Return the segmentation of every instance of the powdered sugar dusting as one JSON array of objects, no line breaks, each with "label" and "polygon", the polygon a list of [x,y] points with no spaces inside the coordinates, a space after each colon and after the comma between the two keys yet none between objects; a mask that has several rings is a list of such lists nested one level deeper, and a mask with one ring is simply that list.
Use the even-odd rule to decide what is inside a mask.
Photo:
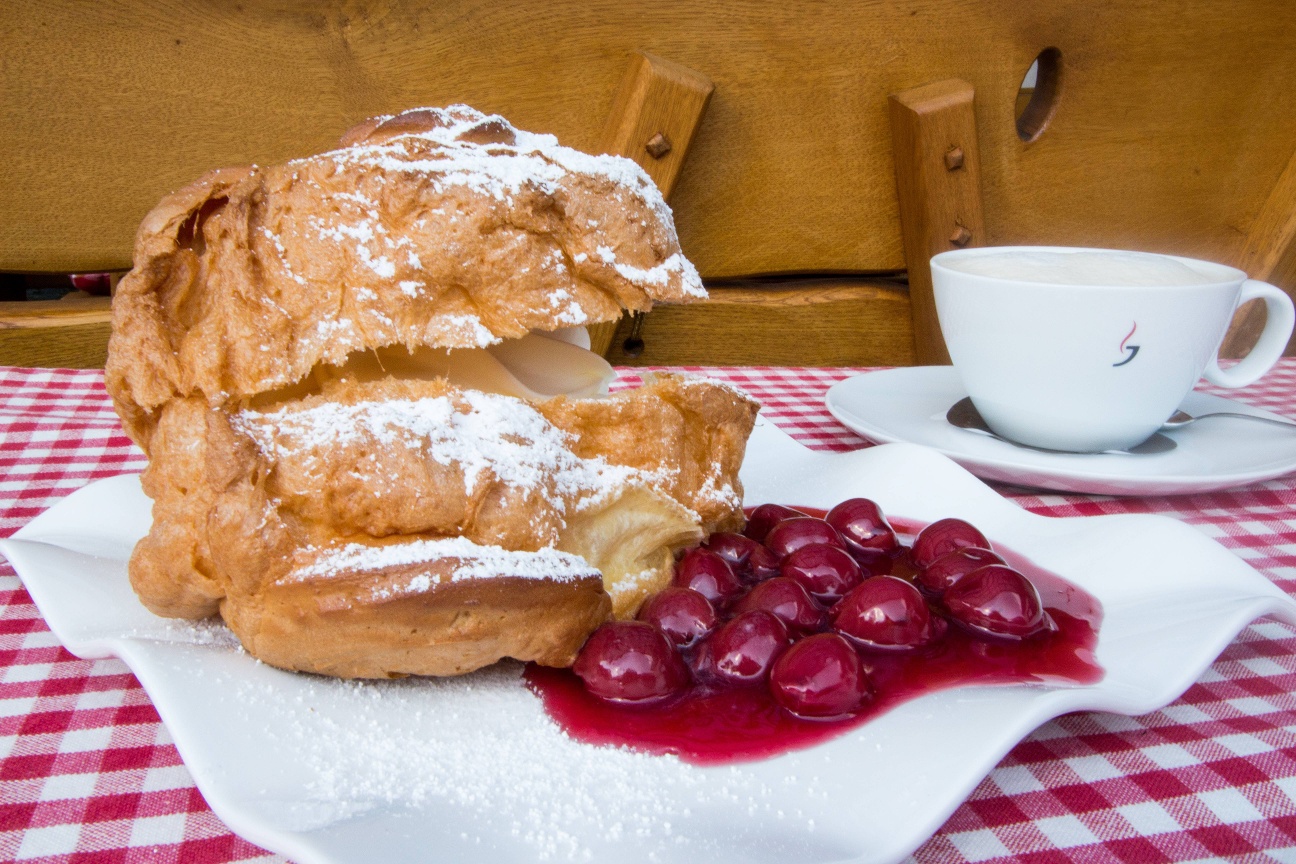
[{"label": "powdered sugar dusting", "polygon": [[[438,115],[442,125],[429,130],[402,134],[384,141],[338,150],[328,154],[340,168],[357,163],[376,166],[388,171],[432,174],[437,184],[466,186],[500,200],[519,194],[525,186],[532,185],[544,192],[554,192],[570,172],[604,177],[621,188],[636,193],[668,224],[672,213],[646,172],[632,160],[617,156],[589,154],[560,145],[555,136],[515,129],[499,115],[487,115],[463,104],[441,109],[427,109]],[[459,139],[474,128],[493,123],[512,130],[515,143],[484,146]],[[422,138],[441,145],[433,154],[421,159],[410,159],[403,142],[410,138]]]},{"label": "powdered sugar dusting", "polygon": [[244,649],[237,638],[219,618],[209,618],[198,620],[170,619],[159,619],[146,629],[138,629],[126,632],[125,636],[149,641],[202,646],[214,646],[243,653]]},{"label": "powdered sugar dusting", "polygon": [[554,320],[570,326],[578,326],[589,322],[589,316],[566,289],[555,289],[548,297],[550,307],[554,312]]},{"label": "powdered sugar dusting", "polygon": [[447,396],[360,402],[352,405],[324,402],[308,407],[285,407],[269,413],[245,411],[234,417],[234,426],[249,436],[266,458],[277,461],[373,440],[388,447],[401,441],[443,465],[458,465],[463,472],[466,491],[471,493],[479,483],[493,477],[510,486],[536,490],[560,512],[565,512],[570,501],[579,509],[604,500],[612,493],[635,482],[646,482],[651,478],[632,468],[611,464],[601,457],[583,460],[569,449],[568,436],[521,399],[471,390],[461,392],[457,399]]},{"label": "powdered sugar dusting", "polygon": [[[498,115],[486,115],[466,105],[456,105],[443,109],[419,109],[436,115],[440,124],[431,130],[406,132],[381,141],[336,150],[312,158],[331,159],[337,171],[357,167],[424,175],[438,193],[459,185],[502,202],[528,191],[554,195],[572,173],[604,179],[614,186],[613,196],[632,195],[640,199],[673,234],[673,216],[659,190],[644,170],[632,160],[614,155],[594,155],[560,145],[555,136],[518,130]],[[402,245],[386,235],[372,201],[359,194],[348,198],[363,208],[361,216],[352,212],[353,224],[336,224],[315,219],[312,225],[318,237],[348,248],[381,279],[399,279],[400,273],[395,262],[382,251]],[[624,278],[641,287],[666,287],[675,276],[686,296],[706,297],[697,269],[678,252],[652,268],[640,268],[619,261],[611,247],[599,246],[598,255]],[[508,130],[513,142],[484,145],[471,141],[473,131],[487,126]],[[422,269],[417,255],[410,251],[404,262],[412,270]],[[562,323],[576,323],[582,312],[577,308]],[[418,141],[434,142],[435,149],[410,145]],[[583,262],[588,256],[582,251],[573,260]],[[588,227],[598,231],[598,223],[590,219]]]},{"label": "powdered sugar dusting", "polygon": [[698,497],[704,500],[712,501],[729,508],[737,509],[741,507],[742,502],[741,497],[730,483],[721,481],[718,473],[712,473],[706,477],[697,492]]},{"label": "powdered sugar dusting", "polygon": [[684,849],[697,854],[714,842],[717,824],[784,820],[800,822],[799,831],[814,831],[808,815],[788,803],[787,791],[773,788],[746,766],[701,770],[671,758],[571,741],[544,713],[541,702],[522,684],[520,664],[506,662],[461,678],[362,683],[310,678],[273,672],[212,683],[237,702],[268,745],[291,755],[301,777],[291,792],[295,799],[274,798],[280,821],[301,830],[317,829],[372,811],[377,816],[413,812],[438,841],[498,850],[498,859],[483,851],[483,860],[605,860],[619,849],[658,850],[634,860],[677,859]]},{"label": "powdered sugar dusting", "polygon": [[687,294],[701,298],[708,296],[693,264],[680,253],[674,253],[661,263],[649,269],[639,268],[620,262],[612,248],[607,246],[598,246],[596,251],[602,260],[613,267],[623,278],[637,285],[650,284],[660,286],[668,285],[671,273],[681,275],[681,283]]},{"label": "powdered sugar dusting", "polygon": [[487,328],[478,316],[465,314],[442,314],[434,317],[428,326],[429,330],[436,326],[448,332],[443,341],[446,347],[476,347],[485,348],[502,340]]},{"label": "powdered sugar dusting", "polygon": [[623,595],[633,595],[638,593],[642,588],[660,575],[657,570],[649,569],[633,574],[626,574],[615,580],[609,585],[605,585],[609,595],[615,599]]},{"label": "powdered sugar dusting", "polygon": [[[548,548],[532,552],[507,550],[498,546],[478,544],[464,537],[450,537],[376,546],[354,543],[335,549],[317,551],[315,559],[310,565],[294,571],[283,578],[282,582],[299,582],[337,574],[449,561],[453,562],[448,581],[483,578],[514,577],[570,582],[587,576],[598,576],[599,572],[578,556]],[[426,592],[442,581],[441,573],[422,573],[413,577],[402,593]]]}]

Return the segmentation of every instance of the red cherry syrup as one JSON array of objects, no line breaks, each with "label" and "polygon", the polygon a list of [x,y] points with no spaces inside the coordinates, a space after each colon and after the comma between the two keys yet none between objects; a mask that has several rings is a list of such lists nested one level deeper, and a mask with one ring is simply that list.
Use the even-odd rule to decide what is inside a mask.
[{"label": "red cherry syrup", "polygon": [[[571,670],[528,665],[524,675],[531,689],[540,696],[547,712],[573,739],[595,745],[622,746],[654,754],[671,754],[696,765],[721,765],[770,757],[811,746],[839,736],[902,703],[925,694],[964,685],[1043,684],[1091,684],[1104,675],[1093,656],[1102,614],[1100,602],[1082,589],[996,544],[994,550],[1034,585],[1056,629],[1021,641],[987,639],[952,623],[930,645],[906,652],[859,650],[870,691],[859,708],[848,716],[825,720],[798,716],[780,706],[767,686],[729,686],[700,675],[682,694],[651,704],[624,704],[594,697]],[[895,559],[893,574],[911,581],[916,573],[905,553]],[[890,520],[907,547],[922,525]],[[825,512],[798,508],[803,514],[823,518]]]}]

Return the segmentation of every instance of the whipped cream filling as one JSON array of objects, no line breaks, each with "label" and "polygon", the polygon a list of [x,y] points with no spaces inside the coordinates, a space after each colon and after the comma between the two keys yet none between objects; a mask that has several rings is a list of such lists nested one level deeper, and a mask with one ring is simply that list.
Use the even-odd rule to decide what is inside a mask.
[{"label": "whipped cream filling", "polygon": [[[321,392],[326,384],[336,381],[370,382],[385,378],[429,381],[441,378],[458,387],[537,402],[560,396],[587,398],[606,396],[617,375],[611,365],[602,357],[589,350],[589,336],[583,327],[572,327],[550,333],[534,332],[517,339],[499,340],[489,347],[452,349],[421,348],[411,352],[399,346],[352,352],[341,364],[319,363],[303,381],[253,399],[253,408],[261,409]],[[346,338],[342,321],[321,322],[319,329],[332,339]]]}]

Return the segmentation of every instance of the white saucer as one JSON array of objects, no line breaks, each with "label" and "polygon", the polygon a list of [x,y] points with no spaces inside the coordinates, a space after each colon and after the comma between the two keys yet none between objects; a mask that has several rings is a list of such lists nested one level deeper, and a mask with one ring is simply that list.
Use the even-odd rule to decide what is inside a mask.
[{"label": "white saucer", "polygon": [[[909,442],[935,448],[983,479],[1068,492],[1119,495],[1152,495],[1209,492],[1274,478],[1296,470],[1296,431],[1237,419],[1209,419],[1166,434],[1179,445],[1172,451],[1151,455],[1050,453],[1027,449],[950,425],[944,417],[951,404],[967,395],[954,369],[947,366],[899,368],[868,373],[838,383],[826,393],[826,407],[840,422],[867,439],[878,443]],[[1184,401],[1181,408],[1194,415],[1220,410],[1272,417],[1279,415],[1219,397],[1192,391]]]}]

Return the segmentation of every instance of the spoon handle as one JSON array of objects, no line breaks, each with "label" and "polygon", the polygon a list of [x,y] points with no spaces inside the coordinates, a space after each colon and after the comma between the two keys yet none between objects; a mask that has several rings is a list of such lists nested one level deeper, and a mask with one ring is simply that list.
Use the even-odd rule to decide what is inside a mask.
[{"label": "spoon handle", "polygon": [[1180,411],[1170,417],[1161,427],[1162,431],[1174,430],[1201,420],[1219,417],[1244,419],[1292,428],[1296,428],[1296,422],[1281,419],[1236,412],[1214,412],[1193,416]]}]

